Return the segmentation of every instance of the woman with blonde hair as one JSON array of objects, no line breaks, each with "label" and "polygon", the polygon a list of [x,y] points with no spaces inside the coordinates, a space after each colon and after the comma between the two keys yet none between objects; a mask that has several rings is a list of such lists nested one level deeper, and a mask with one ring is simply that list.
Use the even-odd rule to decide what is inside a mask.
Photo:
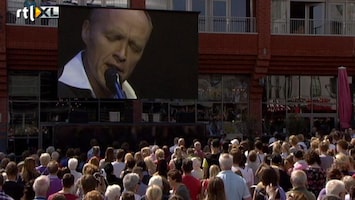
[{"label": "woman with blonde hair", "polygon": [[145,196],[145,200],[161,200],[162,198],[162,190],[160,186],[152,184],[154,185],[149,186],[146,191]]},{"label": "woman with blonde hair", "polygon": [[284,159],[288,158],[286,157],[290,155],[290,144],[288,142],[284,141],[281,146],[281,157]]},{"label": "woman with blonde hair", "polygon": [[289,153],[294,153],[299,150],[301,150],[301,149],[298,143],[299,143],[298,137],[295,135],[291,135],[289,138],[289,142],[291,146],[289,150],[291,152]]},{"label": "woman with blonde hair", "polygon": [[157,166],[156,165],[153,161],[151,157],[150,156],[146,156],[145,158],[144,156],[144,162],[147,168],[149,175],[152,176],[156,171]]},{"label": "woman with blonde hair", "polygon": [[209,183],[209,182],[212,178],[216,177],[219,172],[221,171],[219,166],[217,165],[211,165],[209,169],[209,178],[207,179],[202,180],[201,183],[201,193],[202,197],[206,196],[207,194],[207,190]]},{"label": "woman with blonde hair", "polygon": [[205,200],[226,200],[226,196],[224,187],[224,183],[222,179],[218,177],[212,177],[209,181],[208,187],[207,190],[207,194]]}]

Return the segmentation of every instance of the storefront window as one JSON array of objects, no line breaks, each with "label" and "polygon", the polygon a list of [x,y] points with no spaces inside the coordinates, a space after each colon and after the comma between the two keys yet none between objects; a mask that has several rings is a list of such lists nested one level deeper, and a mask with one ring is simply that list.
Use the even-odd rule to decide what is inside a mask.
[{"label": "storefront window", "polygon": [[[325,132],[337,126],[337,78],[333,76],[268,76],[264,89],[263,118],[263,127],[265,132],[272,133],[275,131],[287,133],[293,132],[296,130],[305,133],[309,132],[313,128],[317,128],[324,132]],[[296,129],[295,124],[300,127]]]}]

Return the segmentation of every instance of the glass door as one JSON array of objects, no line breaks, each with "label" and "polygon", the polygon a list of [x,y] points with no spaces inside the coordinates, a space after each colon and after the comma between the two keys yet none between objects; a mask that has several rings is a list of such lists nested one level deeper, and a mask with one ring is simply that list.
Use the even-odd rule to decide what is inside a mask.
[{"label": "glass door", "polygon": [[324,18],[325,20],[324,13],[325,13],[324,10],[325,4],[323,3],[314,3],[316,4],[312,4],[306,5],[306,13],[308,16],[306,17],[308,26],[307,27],[307,33],[314,34],[324,34]]},{"label": "glass door", "polygon": [[215,32],[227,32],[229,22],[227,19],[227,1],[225,0],[213,0],[212,3],[212,11],[213,22],[212,24],[214,33]]}]

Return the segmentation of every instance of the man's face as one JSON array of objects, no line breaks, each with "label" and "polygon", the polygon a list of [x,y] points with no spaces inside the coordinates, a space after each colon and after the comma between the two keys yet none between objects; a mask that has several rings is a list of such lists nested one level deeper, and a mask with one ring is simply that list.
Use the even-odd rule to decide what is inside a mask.
[{"label": "man's face", "polygon": [[82,36],[83,40],[86,45],[86,49],[84,59],[84,63],[85,69],[88,74],[90,82],[94,89],[108,90],[106,87],[104,74],[107,69],[111,67],[115,68],[119,74],[122,82],[128,79],[142,55],[146,44],[149,38],[152,28],[151,24],[146,15],[143,11],[133,10],[103,9],[105,10],[95,10],[90,19],[84,22],[82,29]]}]

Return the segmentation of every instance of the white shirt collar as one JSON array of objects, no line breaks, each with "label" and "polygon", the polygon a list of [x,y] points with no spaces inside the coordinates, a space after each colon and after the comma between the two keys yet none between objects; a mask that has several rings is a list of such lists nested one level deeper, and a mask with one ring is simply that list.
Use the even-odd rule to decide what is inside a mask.
[{"label": "white shirt collar", "polygon": [[[62,74],[58,80],[63,83],[72,87],[83,89],[87,89],[91,91],[92,96],[95,98],[96,96],[92,88],[88,78],[86,74],[82,60],[82,55],[83,51],[80,51],[77,55],[70,60],[64,67]],[[127,81],[123,81],[122,88],[126,94],[128,100],[129,99],[137,99],[135,92],[131,86]],[[83,78],[78,78],[78,77],[82,77]]]}]

